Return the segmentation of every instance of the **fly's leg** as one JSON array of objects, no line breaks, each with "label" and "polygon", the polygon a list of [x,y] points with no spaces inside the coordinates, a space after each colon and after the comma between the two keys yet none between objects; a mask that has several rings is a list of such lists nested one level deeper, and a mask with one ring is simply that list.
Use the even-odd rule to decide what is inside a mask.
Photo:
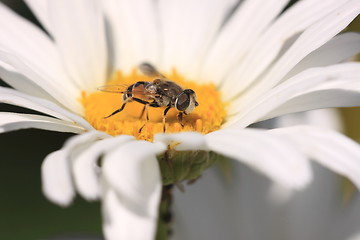
[{"label": "fly's leg", "polygon": [[132,100],[129,98],[127,98],[124,102],[121,107],[109,115],[103,118],[106,119],[122,111],[125,107],[128,102]]},{"label": "fly's leg", "polygon": [[140,115],[139,119],[142,119],[144,115],[146,106],[148,104],[145,104]]},{"label": "fly's leg", "polygon": [[182,123],[183,117],[184,112],[183,114],[183,112],[179,112],[177,115],[177,119],[181,126],[184,127],[184,124]]},{"label": "fly's leg", "polygon": [[166,124],[165,126],[166,119],[166,115],[169,110],[170,110],[171,106],[169,106],[164,110],[163,117],[163,122],[162,120],[163,124],[163,133],[167,132],[166,131]]},{"label": "fly's leg", "polygon": [[142,127],[139,129],[139,132],[140,134],[143,128],[147,123],[149,121],[148,108],[149,104],[145,104],[141,115],[141,118],[145,111],[146,120]]},{"label": "fly's leg", "polygon": [[138,98],[132,97],[131,100],[134,101],[138,102],[145,105],[148,104],[152,104],[149,102]]},{"label": "fly's leg", "polygon": [[128,102],[135,101],[145,105],[150,104],[149,102],[136,98],[132,97],[128,97],[124,102],[121,107],[109,115],[103,118],[106,119],[122,111],[125,107]]}]

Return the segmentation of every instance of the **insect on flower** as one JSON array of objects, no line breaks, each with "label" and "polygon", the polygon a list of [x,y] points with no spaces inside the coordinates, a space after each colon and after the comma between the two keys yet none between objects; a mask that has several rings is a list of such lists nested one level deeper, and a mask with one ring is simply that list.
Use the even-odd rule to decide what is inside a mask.
[{"label": "insect on flower", "polygon": [[152,107],[156,108],[161,107],[165,108],[162,121],[163,123],[163,132],[167,131],[166,130],[165,122],[167,113],[171,108],[175,108],[180,112],[176,115],[179,122],[183,127],[182,121],[183,115],[186,115],[192,112],[198,104],[195,92],[191,89],[184,89],[174,82],[168,79],[163,75],[157,71],[155,67],[148,63],[144,63],[139,66],[139,70],[146,76],[154,78],[153,82],[139,81],[129,86],[117,85],[107,85],[99,87],[98,90],[113,93],[123,93],[123,103],[121,107],[109,115],[103,118],[108,118],[122,111],[125,107],[127,103],[134,101],[138,102],[144,105],[140,118],[142,118],[145,112],[146,120],[143,126],[139,130],[139,134],[149,120],[148,111],[148,107]]}]

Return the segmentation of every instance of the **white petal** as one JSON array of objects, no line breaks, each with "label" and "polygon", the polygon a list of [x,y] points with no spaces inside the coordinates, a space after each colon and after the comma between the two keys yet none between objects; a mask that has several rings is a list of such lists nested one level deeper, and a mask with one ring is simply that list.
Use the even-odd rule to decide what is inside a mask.
[{"label": "white petal", "polygon": [[309,157],[335,172],[340,174],[348,178],[360,189],[360,145],[341,134],[331,130],[310,126],[298,126],[294,127],[271,130],[272,133],[287,137],[301,148]]},{"label": "white petal", "polygon": [[163,31],[163,52],[160,68],[169,73],[174,66],[181,73],[185,75],[189,78],[198,78],[199,73],[199,69],[212,42],[229,12],[236,2],[233,0],[199,0],[195,1],[187,0],[160,0],[159,5],[161,24]]},{"label": "white petal", "polygon": [[34,128],[55,131],[62,132],[81,133],[87,130],[82,127],[70,122],[57,119],[49,117],[30,114],[20,114],[16,113],[0,112],[0,133],[16,130],[31,128]]},{"label": "white petal", "polygon": [[100,2],[93,0],[79,0],[70,2],[61,0],[52,0],[48,2],[51,25],[51,31],[55,41],[62,54],[64,63],[71,76],[81,89],[91,91],[104,84],[107,79],[106,73],[107,69],[107,54],[105,34],[105,29]]},{"label": "white petal", "polygon": [[240,99],[236,100],[241,102],[244,106],[259,96],[279,83],[288,72],[306,56],[324,44],[347,26],[360,12],[360,5],[358,1],[359,0],[350,1],[340,8],[330,14],[317,23],[305,30],[296,41],[289,49],[273,66],[269,71],[256,85],[253,89],[249,90]]},{"label": "white petal", "polygon": [[288,73],[283,79],[288,79],[297,74],[309,68],[316,67],[326,66],[339,63],[350,58],[360,52],[360,33],[348,32],[336,36],[324,45],[307,56]]},{"label": "white petal", "polygon": [[252,123],[289,113],[329,107],[354,106],[359,106],[359,91],[360,63],[346,63],[327,67],[310,69],[299,74],[269,91],[267,93],[251,104],[239,114],[228,121],[224,127],[231,126],[234,122],[237,126],[245,127]]},{"label": "white petal", "polygon": [[29,7],[46,30],[51,33],[50,30],[51,30],[50,25],[49,15],[48,6],[48,0],[24,0]]},{"label": "white petal", "polygon": [[360,232],[358,232],[352,236],[346,240],[360,240]]},{"label": "white petal", "polygon": [[[77,113],[82,114],[83,109],[78,99],[80,92],[72,88],[71,84],[67,84],[65,87],[63,84],[56,85],[57,80],[46,74],[48,73],[43,72],[44,66],[40,68],[35,67],[37,66],[31,65],[35,62],[26,62],[26,59],[16,55],[11,54],[5,51],[0,47],[0,61],[5,61],[0,63],[3,67],[5,65],[10,65],[17,73],[22,75],[26,77],[26,79],[31,79],[33,83],[29,84],[29,85],[40,88],[40,92],[48,92],[57,102],[61,102],[63,106]],[[8,85],[13,85],[11,80]],[[9,78],[4,78],[5,81]],[[4,74],[4,71],[0,72]]]},{"label": "white petal", "polygon": [[60,107],[52,102],[39,98],[30,96],[9,88],[0,87],[0,102],[14,105],[34,110],[60,119],[65,120],[71,123],[77,124],[88,130],[92,130],[93,128],[88,122],[81,117],[66,110]]},{"label": "white petal", "polygon": [[317,23],[305,30],[296,41],[288,50],[274,65],[269,72],[261,81],[263,86],[258,85],[259,91],[261,91],[260,88],[265,89],[269,89],[279,83],[282,78],[298,63],[305,57],[312,52],[323,45],[327,42],[347,26],[360,12],[360,7],[359,0],[355,0],[348,3],[330,14]]},{"label": "white petal", "polygon": [[[156,227],[157,219],[157,214],[148,216],[144,215],[139,215],[126,207],[118,197],[114,191],[110,190],[105,194],[103,201],[103,219],[104,217],[103,225],[103,229],[105,236],[107,240],[119,240],[123,239],[140,240],[153,240],[155,236]],[[160,188],[153,194],[157,201],[152,204],[149,208],[154,208],[157,212],[160,196]]]},{"label": "white petal", "polygon": [[[231,99],[237,94],[247,88],[249,85],[254,83],[255,79],[261,75],[274,60],[278,55],[287,40],[288,40],[296,34],[308,28],[315,23],[317,26],[319,21],[323,22],[323,18],[333,12],[338,10],[343,5],[345,1],[331,0],[324,1],[312,0],[300,1],[282,14],[266,32],[254,43],[248,55],[244,58],[239,66],[231,72],[229,72],[229,78],[224,81],[223,90],[227,92],[227,99]],[[332,27],[329,21],[327,26]],[[317,43],[320,41],[316,41],[313,43]],[[232,87],[236,84],[236,88]],[[329,20],[334,20],[333,18]]]},{"label": "white petal", "polygon": [[310,181],[312,177],[308,161],[304,157],[296,148],[285,139],[273,136],[265,131],[250,129],[231,129],[227,130],[220,130],[206,135],[206,141],[209,148],[213,151],[223,155],[227,156],[244,163],[254,169],[265,175],[277,183],[288,188],[299,189],[305,187]]},{"label": "white petal", "polygon": [[77,99],[80,94],[80,90],[75,87],[64,71],[56,48],[48,36],[38,28],[29,22],[23,19],[12,12],[0,3],[0,30],[1,34],[0,43],[0,64],[3,68],[5,63],[11,66],[16,72],[25,76],[33,82],[33,85],[38,87],[49,94],[69,108],[77,112],[81,112],[81,106]]},{"label": "white petal", "polygon": [[290,200],[294,195],[295,192],[291,189],[287,188],[275,183],[273,183],[269,189],[268,196],[269,200],[273,203],[278,205],[283,204],[284,204],[290,201]]},{"label": "white petal", "polygon": [[103,168],[104,177],[107,181],[111,188],[115,190],[124,205],[128,208],[140,215],[156,216],[157,209],[151,209],[155,202],[158,202],[158,194],[161,188],[161,176],[156,155],[166,150],[166,146],[163,144],[155,144],[144,141],[134,141],[118,147],[104,157]]},{"label": "white petal", "polygon": [[169,134],[159,134],[155,135],[154,140],[154,142],[161,142],[167,145],[170,145],[174,150],[181,151],[191,151],[202,150],[206,151],[208,150],[204,136],[204,135],[201,134],[196,132],[181,132],[183,133]]},{"label": "white petal", "polygon": [[266,119],[294,112],[298,112],[316,109],[334,107],[348,107],[359,106],[360,94],[360,84],[358,80],[360,76],[358,73],[356,76],[351,76],[346,79],[346,77],[326,83],[320,84],[312,88],[300,93],[295,95],[287,100],[284,104],[279,106],[262,118]]},{"label": "white petal", "polygon": [[111,138],[102,140],[95,143],[80,153],[73,161],[74,180],[78,191],[84,198],[91,201],[100,198],[101,188],[99,178],[99,174],[96,170],[97,161],[103,154],[129,141],[134,139],[134,137],[126,135],[122,135],[115,138]]},{"label": "white petal", "polygon": [[92,131],[81,135],[78,135],[69,139],[61,150],[54,152],[47,156],[43,163],[42,168],[42,179],[43,191],[46,197],[50,200],[54,202],[63,206],[66,206],[70,204],[75,195],[75,191],[72,178],[70,161],[72,157],[78,155],[83,149],[81,148],[85,145],[88,146],[88,144],[103,138],[107,138],[110,136],[104,133],[96,131]]},{"label": "white petal", "polygon": [[288,2],[288,0],[270,0],[266,1],[258,0],[251,0],[247,1],[243,1],[239,7],[230,19],[220,31],[216,40],[209,50],[209,52],[206,56],[202,69],[200,79],[202,79],[215,82],[219,84],[230,70],[234,67],[234,65],[239,63],[240,61],[248,51],[250,47],[258,37],[285,6]]},{"label": "white petal", "polygon": [[284,115],[276,119],[276,128],[281,127],[288,127],[298,125],[305,125],[303,124],[309,125],[332,129],[341,132],[344,128],[340,112],[336,109],[319,109],[315,110]]},{"label": "white petal", "polygon": [[128,72],[143,62],[149,62],[155,65],[159,63],[161,37],[158,20],[158,14],[155,8],[155,3],[151,0],[108,0],[102,2],[105,11],[109,26],[109,33],[112,40],[112,50],[114,54],[115,68]]},{"label": "white petal", "polygon": [[75,190],[72,183],[71,174],[68,161],[64,160],[66,154],[61,149],[48,155],[43,162],[41,169],[42,175],[42,189],[47,198],[52,201],[62,206],[68,206],[72,201],[75,195]]},{"label": "white petal", "polygon": [[7,64],[3,62],[0,62],[0,73],[1,79],[13,88],[18,90],[21,92],[26,93],[32,96],[34,96],[46,99],[52,101],[56,101],[51,95],[32,81],[27,77],[17,72],[14,68]]}]

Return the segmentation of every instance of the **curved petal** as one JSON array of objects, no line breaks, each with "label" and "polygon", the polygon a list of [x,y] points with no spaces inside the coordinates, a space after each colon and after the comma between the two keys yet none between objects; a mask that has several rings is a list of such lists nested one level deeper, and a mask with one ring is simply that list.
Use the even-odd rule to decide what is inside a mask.
[{"label": "curved petal", "polygon": [[[274,123],[274,128],[289,127],[300,125],[308,125],[331,129],[340,132],[344,131],[344,126],[342,121],[340,112],[336,109],[318,109],[316,110],[289,114],[276,118],[275,121],[271,121]],[[274,203],[278,205],[283,204],[290,201],[294,196],[294,192],[289,189],[283,187],[273,183],[269,190],[269,199]],[[316,174],[314,172],[314,177]],[[313,180],[316,182],[316,179]]]},{"label": "curved petal", "polygon": [[[129,239],[134,240],[150,240],[154,239],[155,235],[157,219],[157,212],[153,215],[143,216],[145,215],[139,215],[133,212],[124,205],[117,195],[114,190],[108,190],[105,194],[102,204],[104,218],[103,225],[103,229],[106,239],[111,240]],[[152,202],[148,207],[157,211],[160,198],[160,188],[159,191],[154,192],[153,194],[156,199],[157,200]]]},{"label": "curved petal", "polygon": [[51,33],[50,31],[51,31],[49,16],[48,5],[48,0],[24,0],[29,7],[32,11],[39,21],[48,32]]},{"label": "curved petal", "polygon": [[0,30],[1,34],[0,43],[0,64],[3,68],[5,63],[18,73],[25,76],[32,81],[34,85],[46,92],[70,109],[77,112],[81,112],[81,106],[77,99],[80,93],[78,89],[72,84],[71,80],[67,75],[62,66],[57,50],[55,46],[48,36],[34,25],[18,16],[1,4],[0,5]]},{"label": "curved petal", "polygon": [[46,99],[55,102],[57,101],[47,92],[36,84],[26,76],[23,75],[17,72],[14,68],[7,64],[3,62],[0,62],[0,73],[1,79],[13,88],[29,95],[38,97]]},{"label": "curved petal", "polygon": [[68,206],[72,201],[75,195],[75,191],[74,187],[72,183],[71,174],[68,163],[68,161],[64,160],[66,154],[61,149],[48,155],[44,160],[41,168],[42,178],[42,189],[46,197],[51,201],[62,206]]},{"label": "curved petal", "polygon": [[349,238],[346,240],[360,240],[360,232],[356,232],[358,233],[354,234]]},{"label": "curved petal", "polygon": [[115,68],[128,72],[132,70],[143,62],[149,62],[155,65],[159,64],[161,36],[158,20],[158,13],[155,8],[155,3],[151,0],[108,0],[102,2],[103,7],[106,14],[110,37],[112,41],[110,44],[114,53]]},{"label": "curved petal", "polygon": [[349,178],[360,190],[360,145],[343,135],[332,130],[309,126],[294,126],[296,127],[282,128],[269,131],[274,134],[284,136],[301,148],[301,150],[314,160],[335,172]]},{"label": "curved petal", "polygon": [[226,123],[224,127],[234,124],[239,127],[245,127],[252,123],[289,113],[328,107],[355,106],[359,106],[359,87],[360,67],[360,63],[346,63],[327,67],[310,69],[299,74],[274,88],[261,97],[256,101],[250,105],[239,114],[235,116]]},{"label": "curved petal", "polygon": [[283,79],[288,79],[305,70],[309,68],[326,66],[339,63],[344,61],[355,55],[360,52],[360,33],[351,32],[347,32],[336,36],[324,45],[307,56],[292,69]]},{"label": "curved petal", "polygon": [[349,1],[349,2],[340,8],[330,14],[317,23],[305,30],[291,47],[287,50],[285,54],[279,58],[279,60],[275,62],[270,70],[256,84],[253,88],[249,90],[234,102],[240,102],[243,106],[253,101],[265,92],[278,84],[288,72],[306,56],[324,44],[347,26],[360,12],[360,6],[358,0]]},{"label": "curved petal", "polygon": [[65,206],[70,204],[75,195],[75,188],[73,182],[71,171],[70,162],[73,156],[75,156],[81,152],[83,145],[87,146],[91,143],[100,139],[107,138],[110,136],[102,132],[94,131],[79,135],[71,138],[67,141],[62,149],[52,153],[47,156],[42,165],[42,183],[44,195],[50,200],[60,205]]},{"label": "curved petal", "polygon": [[256,170],[270,178],[278,184],[289,188],[298,189],[305,187],[310,181],[312,177],[309,164],[306,158],[297,150],[295,146],[290,143],[283,138],[272,135],[266,131],[251,129],[230,129],[226,130],[220,130],[206,135],[206,141],[209,149],[220,154],[227,156],[244,163],[253,169]]},{"label": "curved petal", "polygon": [[0,133],[8,132],[10,131],[30,128],[34,128],[55,131],[62,132],[81,133],[87,130],[76,124],[70,122],[57,119],[49,117],[30,114],[23,114],[4,112],[0,112]]},{"label": "curved petal", "polygon": [[160,18],[163,31],[163,51],[160,68],[169,73],[175,66],[177,71],[191,79],[199,77],[199,69],[212,42],[232,7],[236,4],[236,0],[199,0],[195,1],[187,0],[160,0],[159,3]]},{"label": "curved petal", "polygon": [[80,153],[73,161],[73,165],[74,179],[78,192],[86,199],[91,201],[99,198],[101,193],[101,188],[99,178],[99,172],[97,172],[97,162],[102,155],[111,150],[125,143],[134,139],[134,136],[123,135],[113,138],[105,139],[97,142],[93,144],[89,147]]},{"label": "curved petal", "polygon": [[[15,55],[5,51],[0,47],[0,61],[5,61],[0,63],[0,65],[9,65],[18,73],[33,81],[34,84],[30,84],[30,85],[38,87],[43,91],[48,92],[57,102],[61,102],[65,107],[77,113],[81,114],[83,109],[80,103],[77,99],[80,95],[80,91],[76,91],[69,85],[65,86],[62,84],[57,85],[55,84],[57,80],[53,78],[49,75],[43,71],[44,66],[38,67],[33,65],[32,59],[29,63],[26,59],[19,55]],[[10,81],[8,85],[13,85]],[[8,80],[5,77],[4,80]],[[32,80],[37,79],[34,81]]]},{"label": "curved petal", "polygon": [[280,82],[287,73],[306,56],[326,43],[342,30],[360,13],[360,5],[358,0],[353,0],[328,15],[315,24],[304,31],[295,42],[274,64],[267,74],[260,80],[261,82],[256,85],[254,92],[250,91],[248,93],[253,95],[251,98],[257,97],[255,93],[261,94],[265,91],[273,87]]},{"label": "curved petal", "polygon": [[[274,23],[253,45],[246,57],[244,58],[239,66],[228,74],[229,77],[225,80],[221,89],[228,93],[225,100],[231,99],[236,95],[243,91],[250,85],[254,83],[255,79],[261,75],[270,65],[278,55],[287,40],[306,29],[314,29],[314,26],[318,26],[320,22],[330,27],[334,27],[329,23],[339,18],[332,15],[339,10],[337,9],[343,8],[347,1],[330,0],[326,1],[310,0],[306,1],[299,1],[281,15],[279,17]],[[315,41],[309,45],[309,47],[319,43],[321,38],[320,37],[319,41]],[[324,17],[329,18],[330,22],[324,22]],[[347,10],[350,11],[350,7],[346,4]],[[237,88],[232,87],[236,84]],[[285,64],[285,66],[289,66],[289,64]]]},{"label": "curved petal", "polygon": [[43,113],[64,120],[73,124],[77,124],[85,129],[93,130],[93,127],[85,120],[83,118],[64,109],[50,101],[40,98],[30,96],[22,93],[13,89],[0,87],[0,102],[18,106],[23,107]]},{"label": "curved petal", "polygon": [[139,215],[150,216],[156,216],[158,210],[150,207],[159,201],[159,196],[161,188],[161,175],[156,155],[166,150],[166,146],[163,144],[155,144],[145,141],[134,141],[123,145],[110,152],[104,157],[103,168],[104,179],[106,180],[111,189],[114,189],[122,203],[124,205],[132,211]]},{"label": "curved petal", "polygon": [[80,0],[74,1],[52,0],[48,2],[51,27],[51,32],[57,45],[60,50],[63,59],[64,65],[73,79],[82,90],[93,91],[98,86],[102,86],[107,78],[106,74],[107,68],[107,55],[105,33],[105,29],[100,2],[95,0]]},{"label": "curved petal", "polygon": [[315,110],[284,115],[275,119],[275,128],[284,127],[289,127],[297,125],[304,125],[304,124],[308,125],[317,126],[321,127],[335,130],[341,132],[344,130],[344,123],[342,122],[341,113],[336,109],[319,109]]},{"label": "curved petal", "polygon": [[170,145],[170,146],[174,148],[174,150],[181,151],[191,151],[202,150],[207,151],[208,149],[206,145],[205,137],[201,134],[196,132],[181,132],[183,133],[167,134],[159,134],[155,135],[154,140],[154,142],[161,142],[168,146]]},{"label": "curved petal", "polygon": [[214,43],[209,50],[204,61],[201,72],[200,80],[211,81],[219,85],[229,71],[239,63],[240,61],[248,51],[251,45],[281,11],[289,1],[287,0],[270,0],[266,1],[258,0],[250,0],[246,1],[243,1],[235,12],[221,29]]},{"label": "curved petal", "polygon": [[357,78],[356,80],[345,82],[347,83],[338,82],[334,82],[332,86],[327,85],[322,86],[318,86],[318,89],[312,89],[306,92],[300,94],[290,99],[284,104],[275,109],[270,113],[263,118],[266,119],[271,118],[274,116],[278,116],[283,115],[288,113],[305,111],[310,110],[323,108],[338,107],[352,107],[359,106],[360,94],[360,84]]}]

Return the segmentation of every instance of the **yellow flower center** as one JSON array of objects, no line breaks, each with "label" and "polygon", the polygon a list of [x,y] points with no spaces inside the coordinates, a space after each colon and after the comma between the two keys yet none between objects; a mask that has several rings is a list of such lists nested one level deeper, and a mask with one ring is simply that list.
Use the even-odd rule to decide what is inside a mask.
[{"label": "yellow flower center", "polygon": [[[146,123],[145,114],[140,118],[145,105],[137,102],[130,102],[126,104],[124,110],[108,118],[103,118],[109,115],[122,106],[123,100],[123,94],[119,93],[113,93],[97,91],[90,94],[83,92],[81,101],[84,107],[86,120],[95,128],[114,136],[122,134],[132,135],[139,139],[152,141],[154,134],[163,132],[163,114],[165,108],[161,107],[158,108],[148,107],[149,121]],[[223,122],[226,116],[225,105],[221,100],[220,94],[216,89],[214,84],[198,84],[192,81],[187,80],[174,71],[170,74],[166,75],[168,79],[178,84],[184,89],[192,89],[196,94],[197,101],[199,104],[194,111],[187,115],[183,115],[182,126],[177,119],[178,110],[174,108],[170,109],[166,116],[166,133],[170,133],[188,131],[197,131],[205,134],[219,129]],[[106,85],[118,85],[129,86],[139,81],[144,81],[151,82],[154,80],[135,71],[128,75],[123,75],[121,71],[116,72]],[[142,126],[144,126],[140,133],[139,131]],[[125,86],[122,90],[126,90]]]}]

